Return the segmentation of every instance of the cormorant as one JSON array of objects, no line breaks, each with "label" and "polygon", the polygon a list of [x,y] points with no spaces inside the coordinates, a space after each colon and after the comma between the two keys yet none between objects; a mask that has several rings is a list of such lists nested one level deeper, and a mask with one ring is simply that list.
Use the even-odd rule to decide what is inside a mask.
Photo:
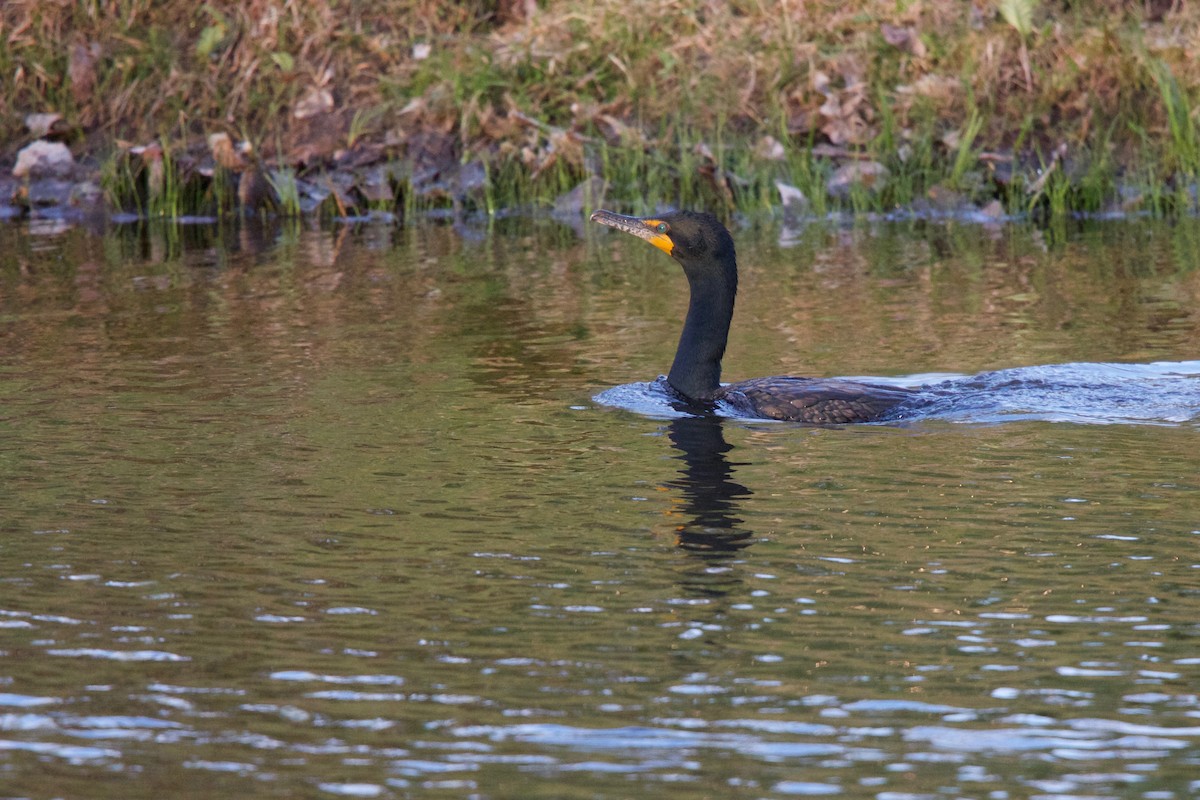
[{"label": "cormorant", "polygon": [[757,378],[724,385],[720,383],[721,363],[726,347],[737,287],[737,265],[733,239],[724,225],[710,213],[679,211],[646,218],[628,217],[601,209],[590,216],[593,221],[642,238],[675,258],[682,266],[690,287],[690,302],[672,367],[666,379],[671,390],[690,405],[705,407],[721,400],[747,416],[820,424],[867,422],[885,417],[915,393],[909,389],[836,379],[816,379],[786,376]]}]

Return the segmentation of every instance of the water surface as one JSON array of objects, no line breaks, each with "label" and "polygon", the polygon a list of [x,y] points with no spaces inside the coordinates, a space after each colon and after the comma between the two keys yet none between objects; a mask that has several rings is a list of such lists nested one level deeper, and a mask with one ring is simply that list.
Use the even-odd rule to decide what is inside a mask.
[{"label": "water surface", "polygon": [[[322,231],[188,228],[50,233],[0,226],[0,771],[9,797],[635,797],[1186,797],[1200,791],[1200,557],[1196,360],[1200,351],[1200,225],[1129,222],[1069,230],[914,224],[781,231],[767,224],[737,230],[744,280],[725,370],[728,379],[778,373],[873,376],[905,383],[1056,364],[1012,407],[991,400],[898,425],[833,428],[637,412],[592,400],[613,387],[650,381],[668,366],[686,300],[678,267],[643,242],[516,219],[487,232],[435,227]],[[1127,402],[1106,411],[1113,385]]]}]

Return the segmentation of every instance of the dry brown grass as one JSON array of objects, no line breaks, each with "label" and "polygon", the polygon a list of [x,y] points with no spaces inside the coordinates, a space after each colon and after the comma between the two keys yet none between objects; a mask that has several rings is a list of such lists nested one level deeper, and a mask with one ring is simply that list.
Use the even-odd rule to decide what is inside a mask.
[{"label": "dry brown grass", "polygon": [[886,159],[906,145],[932,149],[935,158],[952,157],[958,136],[974,113],[982,120],[977,150],[1023,149],[1042,159],[1064,143],[1076,151],[1153,164],[1169,160],[1168,115],[1153,71],[1162,67],[1176,79],[1190,114],[1200,82],[1200,3],[1171,0],[1031,0],[1033,27],[1026,37],[1005,22],[992,0],[734,0],[646,0],[560,0],[457,3],[446,0],[389,0],[345,3],[262,0],[185,3],[178,0],[7,0],[0,9],[0,160],[8,161],[28,138],[21,125],[26,113],[60,113],[91,150],[106,142],[192,144],[217,131],[252,141],[263,155],[292,163],[325,162],[363,145],[388,156],[402,156],[415,138],[432,131],[452,139],[457,156],[519,164],[535,176],[555,165],[585,175],[592,143],[651,151],[678,148],[683,140],[729,145],[771,136],[796,149],[819,143]]},{"label": "dry brown grass", "polygon": [[414,40],[467,35],[488,21],[490,14],[454,3],[402,0],[373,4],[312,3],[295,0],[260,0],[193,3],[144,0],[7,0],[0,9],[0,62],[6,79],[0,86],[5,138],[12,142],[24,113],[57,112],[88,132],[99,131],[119,139],[142,140],[159,136],[205,135],[219,129],[265,141],[288,131],[296,110],[326,91],[340,108],[356,109],[379,103],[381,78],[403,73]]}]

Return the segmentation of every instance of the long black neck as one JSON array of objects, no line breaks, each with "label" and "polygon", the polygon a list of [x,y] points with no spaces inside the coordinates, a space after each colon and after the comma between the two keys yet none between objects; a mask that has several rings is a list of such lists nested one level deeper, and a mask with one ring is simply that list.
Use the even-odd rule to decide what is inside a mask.
[{"label": "long black neck", "polygon": [[668,378],[669,383],[679,392],[691,400],[710,400],[720,385],[721,361],[726,347],[737,289],[736,267],[730,246],[730,253],[717,268],[698,269],[683,264],[690,288],[690,303],[674,360]]}]

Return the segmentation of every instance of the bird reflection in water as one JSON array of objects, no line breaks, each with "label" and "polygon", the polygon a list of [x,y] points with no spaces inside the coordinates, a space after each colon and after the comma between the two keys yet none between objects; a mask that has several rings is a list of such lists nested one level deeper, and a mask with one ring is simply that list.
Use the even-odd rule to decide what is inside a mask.
[{"label": "bird reflection in water", "polygon": [[742,527],[744,520],[737,515],[739,502],[753,494],[748,488],[732,479],[734,464],[726,457],[732,446],[724,439],[722,418],[714,415],[678,417],[669,423],[667,436],[680,454],[674,457],[682,462],[679,478],[665,483],[666,488],[680,491],[680,498],[668,513],[675,524],[675,534],[679,547],[704,560],[703,580],[692,579],[687,582],[707,594],[724,594],[731,580],[724,569],[736,553],[753,542],[753,533]]}]

